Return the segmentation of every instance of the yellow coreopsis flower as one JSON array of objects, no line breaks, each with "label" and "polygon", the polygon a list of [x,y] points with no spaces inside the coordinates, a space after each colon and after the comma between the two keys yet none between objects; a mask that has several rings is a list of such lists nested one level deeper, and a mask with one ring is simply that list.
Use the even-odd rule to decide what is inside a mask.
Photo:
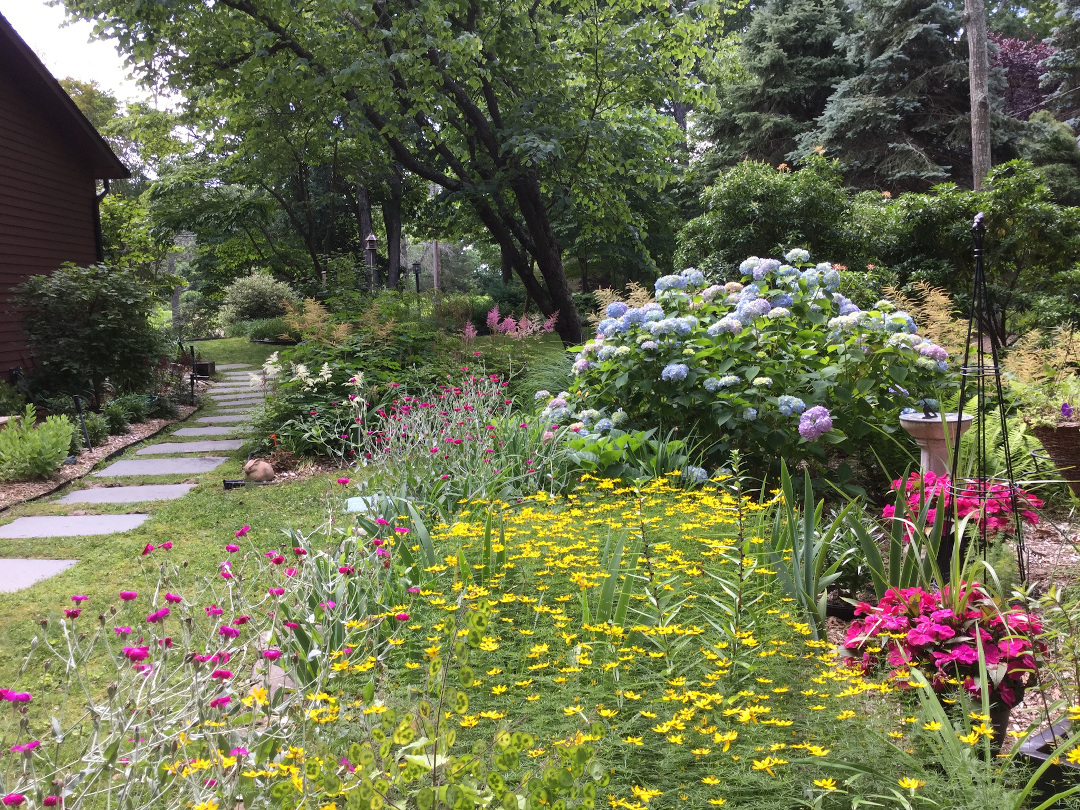
[{"label": "yellow coreopsis flower", "polygon": [[899,786],[904,789],[913,791],[926,785],[925,781],[916,779],[911,777],[904,777],[898,780]]}]

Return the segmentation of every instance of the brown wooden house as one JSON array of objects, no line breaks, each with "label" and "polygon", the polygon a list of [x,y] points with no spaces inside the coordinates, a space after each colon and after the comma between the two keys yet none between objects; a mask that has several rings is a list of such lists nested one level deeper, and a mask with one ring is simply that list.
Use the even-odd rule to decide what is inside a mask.
[{"label": "brown wooden house", "polygon": [[7,379],[16,367],[27,369],[32,363],[18,315],[11,311],[11,290],[31,275],[51,273],[66,261],[85,266],[102,260],[100,222],[98,216],[98,183],[130,176],[126,168],[56,80],[6,20],[0,14],[0,379]]}]

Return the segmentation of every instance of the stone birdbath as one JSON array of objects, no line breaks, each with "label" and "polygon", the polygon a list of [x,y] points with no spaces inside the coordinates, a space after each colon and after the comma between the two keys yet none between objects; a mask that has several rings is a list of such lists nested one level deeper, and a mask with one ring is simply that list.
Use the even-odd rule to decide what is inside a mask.
[{"label": "stone birdbath", "polygon": [[[959,414],[953,412],[942,414],[925,409],[922,413],[914,412],[900,415],[900,424],[916,441],[921,451],[920,468],[923,473],[932,472],[938,475],[947,475],[951,464],[949,449],[971,426],[974,415],[964,414],[961,419]],[[946,424],[949,435],[946,443]]]}]

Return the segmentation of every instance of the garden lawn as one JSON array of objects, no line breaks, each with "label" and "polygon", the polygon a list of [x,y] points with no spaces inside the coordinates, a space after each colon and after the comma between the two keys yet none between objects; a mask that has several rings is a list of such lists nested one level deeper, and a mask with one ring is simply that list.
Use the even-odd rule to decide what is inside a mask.
[{"label": "garden lawn", "polygon": [[284,347],[253,343],[247,338],[225,338],[194,343],[197,355],[201,359],[214,360],[217,365],[239,363],[250,364],[253,372],[257,371],[271,354],[282,349]]}]

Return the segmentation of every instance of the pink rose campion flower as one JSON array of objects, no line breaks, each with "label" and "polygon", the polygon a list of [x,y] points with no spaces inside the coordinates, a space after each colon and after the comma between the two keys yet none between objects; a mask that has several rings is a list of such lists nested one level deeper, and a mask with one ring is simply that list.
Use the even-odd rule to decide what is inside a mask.
[{"label": "pink rose campion flower", "polygon": [[120,599],[126,601],[131,601],[137,598],[138,596],[137,592],[133,591],[121,591],[119,594]]},{"label": "pink rose campion flower", "polygon": [[280,659],[282,654],[280,650],[272,649],[267,650],[263,651],[263,657],[268,660],[273,660],[275,661]]},{"label": "pink rose campion flower", "polygon": [[280,596],[284,594],[284,588],[276,587],[268,589],[269,594],[273,596]]},{"label": "pink rose campion flower", "polygon": [[224,680],[230,679],[233,677],[233,673],[231,671],[222,669],[212,671],[211,678],[215,679]]},{"label": "pink rose campion flower", "polygon": [[149,646],[139,646],[137,647],[125,647],[122,651],[125,656],[130,661],[134,663],[143,661],[149,657]]},{"label": "pink rose campion flower", "polygon": [[235,537],[239,538],[244,536],[251,531],[251,527],[246,525],[240,529],[235,532]]},{"label": "pink rose campion flower", "polygon": [[225,548],[227,552],[232,553],[238,552],[240,549],[238,545],[234,544],[227,544]]},{"label": "pink rose campion flower", "polygon": [[346,477],[342,477],[337,479],[337,483],[344,486],[350,483],[350,478]]},{"label": "pink rose campion flower", "polygon": [[164,597],[165,601],[171,603],[178,604],[183,601],[181,597],[177,595],[167,592]]},{"label": "pink rose campion flower", "polygon": [[216,698],[215,698],[209,702],[210,708],[218,708],[223,707],[231,701],[231,697],[227,696],[221,696]]},{"label": "pink rose campion flower", "polygon": [[226,625],[219,627],[218,634],[227,639],[235,639],[241,634],[236,628]]},{"label": "pink rose campion flower", "polygon": [[161,623],[170,613],[170,609],[167,607],[163,607],[157,611],[153,612],[147,616],[146,622],[150,623]]},{"label": "pink rose campion flower", "polygon": [[40,741],[36,740],[25,743],[15,745],[10,748],[11,753],[27,753],[40,746]]},{"label": "pink rose campion flower", "polygon": [[88,596],[84,595],[71,595],[71,601],[78,603],[88,600]]}]

